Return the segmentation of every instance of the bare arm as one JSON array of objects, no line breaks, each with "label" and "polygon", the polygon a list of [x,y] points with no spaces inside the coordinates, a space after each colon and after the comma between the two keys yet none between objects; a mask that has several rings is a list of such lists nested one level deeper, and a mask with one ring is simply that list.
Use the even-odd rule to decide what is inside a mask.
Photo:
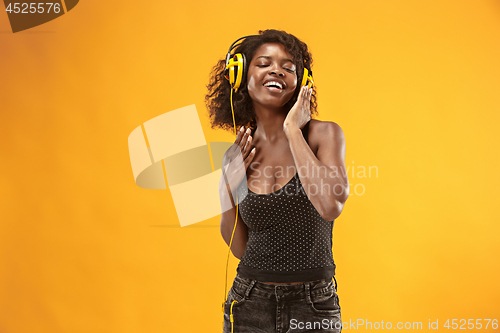
[{"label": "bare arm", "polygon": [[[239,213],[238,214],[238,220],[236,225],[236,229],[234,234],[231,246],[231,251],[236,258],[241,259],[245,251],[248,240],[248,228],[243,222]],[[236,213],[234,208],[222,214],[221,219],[220,227],[222,236],[228,246],[229,246],[230,241],[234,226]]]},{"label": "bare arm", "polygon": [[345,165],[345,141],[343,131],[336,123],[330,122],[322,122],[320,132],[320,139],[317,156],[314,155],[301,133],[300,129],[293,127],[289,127],[289,142],[296,166],[299,170],[300,179],[311,202],[325,220],[330,221],[334,220],[341,214],[345,202],[349,195],[349,185]]},{"label": "bare arm", "polygon": [[288,139],[295,164],[298,169],[301,182],[311,202],[321,216],[328,221],[336,219],[341,213],[349,194],[349,185],[345,165],[345,141],[344,134],[339,125],[333,122],[320,122],[317,126],[318,144],[317,157],[312,151],[301,133],[301,129],[310,119],[310,101],[312,90],[304,86],[300,92],[298,100],[289,112],[284,122],[284,131]]}]

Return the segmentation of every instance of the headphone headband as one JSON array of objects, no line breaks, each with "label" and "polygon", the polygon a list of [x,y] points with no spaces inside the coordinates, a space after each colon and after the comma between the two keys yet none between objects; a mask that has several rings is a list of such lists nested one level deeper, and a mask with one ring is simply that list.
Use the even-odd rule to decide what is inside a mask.
[{"label": "headphone headband", "polygon": [[241,40],[249,37],[259,36],[261,35],[249,35],[242,37],[238,39],[234,42],[231,45],[228,52],[230,53],[232,50],[233,49],[239,45],[240,44],[236,45],[235,45],[237,42]]}]

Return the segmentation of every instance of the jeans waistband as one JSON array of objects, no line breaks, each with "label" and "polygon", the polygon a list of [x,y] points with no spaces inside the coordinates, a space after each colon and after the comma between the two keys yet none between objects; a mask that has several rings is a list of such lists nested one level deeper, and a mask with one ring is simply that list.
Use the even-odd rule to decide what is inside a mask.
[{"label": "jeans waistband", "polygon": [[235,292],[245,298],[249,298],[250,294],[256,297],[271,299],[305,299],[309,302],[311,297],[318,295],[327,293],[330,289],[336,291],[336,284],[334,285],[333,281],[324,279],[295,284],[282,284],[276,285],[242,277],[240,275],[236,275],[233,285]]}]

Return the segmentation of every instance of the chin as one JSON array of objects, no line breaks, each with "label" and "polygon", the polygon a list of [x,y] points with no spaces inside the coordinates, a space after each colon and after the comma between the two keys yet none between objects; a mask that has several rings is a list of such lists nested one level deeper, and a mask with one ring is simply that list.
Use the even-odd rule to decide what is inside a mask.
[{"label": "chin", "polygon": [[[293,97],[293,96],[285,100],[281,98],[274,96],[254,96],[250,95],[251,100],[252,99],[254,103],[259,105],[263,107],[275,109],[286,109],[288,105]],[[260,98],[257,97],[262,97]]]},{"label": "chin", "polygon": [[[280,111],[285,109],[286,102],[285,104],[268,103],[264,104],[261,104],[264,106],[271,109],[276,109],[280,110]],[[286,111],[288,111],[287,109]]]},{"label": "chin", "polygon": [[288,104],[289,100],[288,101],[284,101],[275,99],[267,99],[265,100],[257,102],[263,106],[271,108],[283,108]]}]

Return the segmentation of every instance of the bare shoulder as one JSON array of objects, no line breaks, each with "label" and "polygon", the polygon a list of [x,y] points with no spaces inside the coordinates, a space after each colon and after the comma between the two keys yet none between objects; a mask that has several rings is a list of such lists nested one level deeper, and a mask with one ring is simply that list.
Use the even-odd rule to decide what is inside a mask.
[{"label": "bare shoulder", "polygon": [[345,140],[344,135],[343,129],[336,123],[331,121],[322,121],[315,119],[311,119],[310,123],[309,136],[311,143],[315,145],[319,145],[323,143],[332,143],[332,141],[342,145]]}]

